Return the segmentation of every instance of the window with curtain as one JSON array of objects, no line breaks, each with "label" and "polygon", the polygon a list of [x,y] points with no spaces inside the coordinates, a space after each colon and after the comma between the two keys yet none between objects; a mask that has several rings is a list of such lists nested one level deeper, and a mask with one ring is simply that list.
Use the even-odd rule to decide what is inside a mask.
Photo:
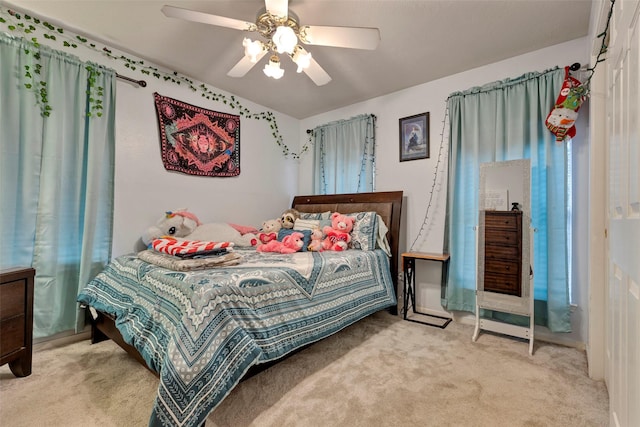
[{"label": "window with curtain", "polygon": [[333,122],[317,127],[313,130],[314,156],[313,178],[314,194],[334,194],[368,192],[374,191],[375,185],[375,129],[376,119],[374,115],[368,114]]},{"label": "window with curtain", "polygon": [[553,332],[570,332],[569,294],[569,265],[568,214],[570,210],[567,184],[568,160],[566,143],[557,144],[554,136],[545,126],[545,120],[561,88],[565,70],[557,68],[540,73],[528,73],[518,78],[500,81],[450,95],[447,102],[450,116],[450,145],[446,244],[451,255],[449,280],[441,304],[449,310],[475,311],[476,255],[476,237],[474,228],[478,221],[479,173],[480,163],[529,158],[531,162],[531,210],[534,244],[534,310],[536,323],[546,326]]},{"label": "window with curtain", "polygon": [[[0,164],[0,234],[4,237],[0,249],[0,268],[17,267],[33,267],[36,271],[34,294],[34,338],[47,337],[63,331],[80,330],[84,327],[85,312],[79,308],[76,299],[79,290],[104,267],[110,256],[112,236],[113,196],[115,142],[115,72],[95,64],[86,63],[73,56],[42,46],[36,47],[28,41],[0,33]],[[49,117],[42,116],[42,99],[25,85],[25,66],[35,69],[36,64],[42,67],[38,76],[47,92],[47,103],[51,108]],[[89,117],[87,112],[91,105],[90,96],[95,96],[97,87],[102,87],[102,117]],[[90,86],[90,77],[95,83]]]}]

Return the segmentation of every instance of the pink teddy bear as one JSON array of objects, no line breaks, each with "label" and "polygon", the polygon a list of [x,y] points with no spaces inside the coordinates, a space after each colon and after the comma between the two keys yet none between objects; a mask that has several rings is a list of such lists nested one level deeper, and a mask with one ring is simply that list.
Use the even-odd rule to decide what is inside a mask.
[{"label": "pink teddy bear", "polygon": [[348,245],[351,240],[350,232],[351,232],[353,228],[354,218],[335,212],[331,215],[332,225],[323,227],[323,232],[326,237],[323,242],[323,247],[326,250],[341,251],[348,249]]},{"label": "pink teddy bear", "polygon": [[257,251],[262,252],[276,252],[288,254],[298,252],[302,248],[304,244],[303,239],[303,234],[298,232],[294,232],[289,235],[285,237],[281,242],[276,240],[272,240],[265,244],[260,244],[256,249]]}]

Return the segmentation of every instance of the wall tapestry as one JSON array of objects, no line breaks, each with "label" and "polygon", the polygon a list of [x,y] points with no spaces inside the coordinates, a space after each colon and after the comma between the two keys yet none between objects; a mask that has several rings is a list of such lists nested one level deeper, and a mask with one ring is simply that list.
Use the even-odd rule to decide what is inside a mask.
[{"label": "wall tapestry", "polygon": [[240,116],[212,111],[154,93],[155,103],[161,140],[161,150],[163,163],[166,170],[177,171],[185,174],[202,176],[225,177],[236,176],[240,174]]}]

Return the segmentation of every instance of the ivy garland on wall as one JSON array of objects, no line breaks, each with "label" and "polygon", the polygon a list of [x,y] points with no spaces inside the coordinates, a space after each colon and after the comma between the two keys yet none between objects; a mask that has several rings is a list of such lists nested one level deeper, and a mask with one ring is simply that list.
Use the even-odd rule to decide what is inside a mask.
[{"label": "ivy garland on wall", "polygon": [[[143,61],[132,59],[123,55],[116,55],[107,47],[99,47],[85,38],[78,35],[74,37],[67,36],[64,29],[31,16],[0,7],[0,24],[4,24],[9,31],[19,33],[24,40],[32,45],[34,49],[25,52],[33,55],[35,62],[34,66],[25,66],[25,88],[35,91],[38,102],[41,106],[43,116],[49,117],[52,110],[48,103],[46,83],[38,79],[42,68],[40,63],[39,42],[35,34],[41,30],[44,38],[53,42],[60,42],[63,48],[74,49],[80,45],[113,59],[124,62],[124,66],[133,71],[137,71],[145,75],[181,86],[185,85],[194,92],[200,92],[202,97],[215,102],[220,102],[237,111],[240,116],[250,119],[265,120],[269,125],[272,136],[286,158],[290,156],[294,159],[299,159],[303,153],[307,152],[312,142],[311,137],[298,153],[292,152],[288,146],[284,143],[274,115],[271,111],[255,113],[241,104],[239,100],[233,95],[229,96],[212,91],[206,84],[196,85],[192,80],[176,72],[166,72],[147,64]],[[99,71],[92,67],[86,66],[89,72],[90,104],[91,108],[87,115],[101,117],[103,89],[95,84]]]}]

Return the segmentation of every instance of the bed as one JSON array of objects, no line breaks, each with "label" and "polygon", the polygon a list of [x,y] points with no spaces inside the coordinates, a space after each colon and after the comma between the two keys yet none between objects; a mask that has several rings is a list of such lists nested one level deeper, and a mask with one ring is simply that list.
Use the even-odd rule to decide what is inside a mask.
[{"label": "bed", "polygon": [[292,254],[260,253],[252,249],[236,249],[243,261],[235,265],[183,271],[170,269],[145,261],[135,253],[117,257],[79,293],[78,301],[93,312],[92,343],[110,338],[159,376],[160,382],[149,425],[194,426],[203,425],[208,415],[244,377],[348,326],[375,312],[386,309],[397,315],[398,257],[402,191],[333,195],[296,196],[291,205],[307,218],[321,218],[331,211],[375,218],[388,229],[386,249],[377,245],[359,250],[312,252],[299,252]]}]

